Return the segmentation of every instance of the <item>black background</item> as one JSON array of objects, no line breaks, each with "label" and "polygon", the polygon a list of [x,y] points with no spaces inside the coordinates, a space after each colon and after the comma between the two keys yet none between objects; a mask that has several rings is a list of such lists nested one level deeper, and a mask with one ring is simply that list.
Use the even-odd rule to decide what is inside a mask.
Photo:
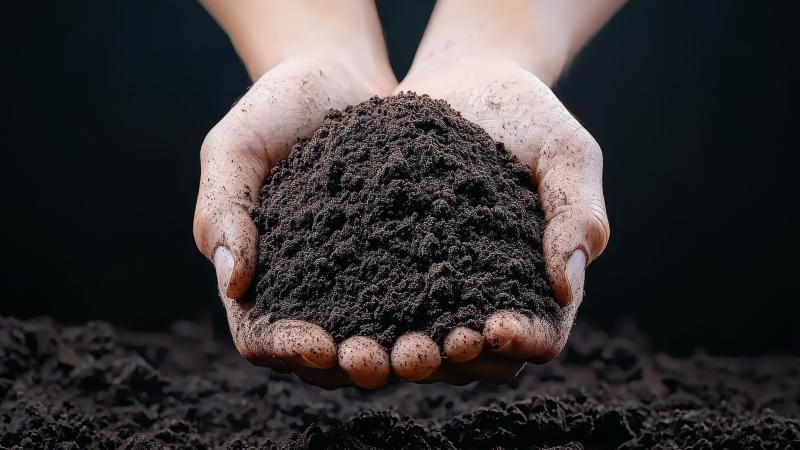
[{"label": "black background", "polygon": [[[682,352],[699,345],[721,353],[800,352],[796,274],[797,129],[794,30],[799,14],[792,2],[712,1],[636,1],[626,6],[577,59],[556,92],[599,141],[605,153],[605,191],[613,235],[606,253],[590,270],[582,318],[609,327],[626,317],[633,317],[659,348]],[[204,135],[250,83],[224,33],[197,3],[189,1],[12,2],[4,8],[3,71],[4,76],[2,177],[4,257],[2,313],[24,317],[47,314],[69,323],[101,318],[130,327],[158,330],[177,318],[204,317],[223,322],[211,267],[194,247],[191,225],[199,172],[198,151]],[[400,75],[408,68],[433,2],[383,2],[379,3],[393,65]]]}]

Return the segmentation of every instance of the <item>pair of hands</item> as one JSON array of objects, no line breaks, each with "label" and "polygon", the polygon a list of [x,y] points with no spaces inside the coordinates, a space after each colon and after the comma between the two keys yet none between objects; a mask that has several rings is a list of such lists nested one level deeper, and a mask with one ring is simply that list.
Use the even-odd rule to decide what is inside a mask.
[{"label": "pair of hands", "polygon": [[[557,356],[564,346],[583,295],[585,267],[603,251],[610,232],[602,192],[602,155],[596,142],[560,102],[546,84],[511,58],[486,52],[449,51],[448,44],[418,56],[408,76],[399,84],[385,71],[358,70],[386,61],[351,64],[346,58],[321,56],[286,59],[265,72],[208,135],[201,149],[201,182],[193,230],[198,247],[214,264],[233,339],[238,351],[251,363],[297,374],[307,382],[328,388],[350,385],[372,388],[383,387],[392,377],[408,381],[464,384],[477,380],[510,381],[528,361],[543,363]],[[362,102],[373,95],[384,96],[409,90],[447,101],[468,120],[484,128],[494,140],[503,142],[507,150],[532,169],[547,223],[543,242],[547,271],[556,299],[563,307],[560,323],[555,324],[503,310],[488,318],[482,331],[458,327],[445,336],[441,347],[420,332],[400,336],[389,353],[369,337],[353,337],[338,345],[320,326],[296,320],[281,320],[271,324],[248,313],[253,304],[244,297],[255,275],[257,231],[248,213],[273,165],[287,156],[298,137],[308,136],[317,128],[328,110]]]}]

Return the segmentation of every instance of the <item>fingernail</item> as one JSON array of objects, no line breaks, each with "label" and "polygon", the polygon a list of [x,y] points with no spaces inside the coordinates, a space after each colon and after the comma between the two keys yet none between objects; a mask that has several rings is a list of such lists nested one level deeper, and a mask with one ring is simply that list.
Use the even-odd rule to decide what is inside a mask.
[{"label": "fingernail", "polygon": [[566,275],[569,286],[570,295],[568,300],[571,302],[576,300],[576,297],[582,295],[585,274],[586,262],[586,256],[583,250],[578,249],[573,252],[568,261],[566,268]]},{"label": "fingernail", "polygon": [[227,298],[228,288],[233,270],[234,266],[234,261],[233,257],[228,249],[220,245],[215,251],[213,260],[216,271],[219,292],[222,297]]}]

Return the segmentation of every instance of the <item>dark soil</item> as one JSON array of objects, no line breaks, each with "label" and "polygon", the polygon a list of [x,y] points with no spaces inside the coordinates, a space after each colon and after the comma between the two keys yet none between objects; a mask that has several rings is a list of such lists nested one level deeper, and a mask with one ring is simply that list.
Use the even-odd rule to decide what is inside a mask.
[{"label": "dark soil", "polygon": [[171,334],[135,334],[115,331],[109,324],[94,322],[81,327],[63,328],[48,320],[23,321],[0,317],[0,448],[26,449],[285,448],[480,448],[645,449],[668,448],[691,449],[795,449],[800,445],[800,358],[784,356],[749,358],[718,358],[699,352],[686,359],[648,351],[645,338],[628,328],[610,336],[578,323],[564,355],[548,365],[527,367],[513,384],[500,386],[479,383],[466,386],[395,384],[374,393],[351,388],[326,392],[288,376],[250,366],[237,355],[229,339],[215,340],[210,328],[187,322],[175,324]]},{"label": "dark soil", "polygon": [[554,320],[560,311],[545,275],[542,251],[543,216],[529,169],[517,161],[479,127],[465,120],[445,102],[410,94],[382,99],[376,98],[340,111],[332,111],[312,137],[295,146],[288,159],[276,165],[261,193],[262,203],[252,213],[260,232],[256,314],[267,314],[271,321],[284,318],[302,319],[321,325],[339,342],[353,335],[370,336],[388,348],[399,335],[409,331],[424,331],[438,339],[459,324],[481,329],[487,315],[499,309],[510,309]]}]

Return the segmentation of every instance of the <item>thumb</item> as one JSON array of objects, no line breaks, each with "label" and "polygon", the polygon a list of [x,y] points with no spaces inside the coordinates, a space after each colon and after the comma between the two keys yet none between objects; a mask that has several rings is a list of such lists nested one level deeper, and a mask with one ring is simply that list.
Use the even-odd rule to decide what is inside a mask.
[{"label": "thumb", "polygon": [[536,171],[542,205],[547,223],[543,240],[543,247],[547,270],[556,299],[562,305],[579,304],[582,299],[585,269],[606,247],[609,237],[609,227],[602,189],[602,154],[597,143],[585,129],[572,119],[571,124],[560,133],[553,133],[542,149]]},{"label": "thumb", "polygon": [[258,189],[268,169],[269,164],[266,159],[260,160],[256,156],[259,152],[248,151],[254,144],[252,134],[237,121],[230,121],[225,118],[208,134],[201,151],[201,180],[193,227],[196,244],[203,254],[214,263],[221,297],[241,298],[248,289],[256,271],[257,229],[250,217],[249,211],[257,197]]}]

